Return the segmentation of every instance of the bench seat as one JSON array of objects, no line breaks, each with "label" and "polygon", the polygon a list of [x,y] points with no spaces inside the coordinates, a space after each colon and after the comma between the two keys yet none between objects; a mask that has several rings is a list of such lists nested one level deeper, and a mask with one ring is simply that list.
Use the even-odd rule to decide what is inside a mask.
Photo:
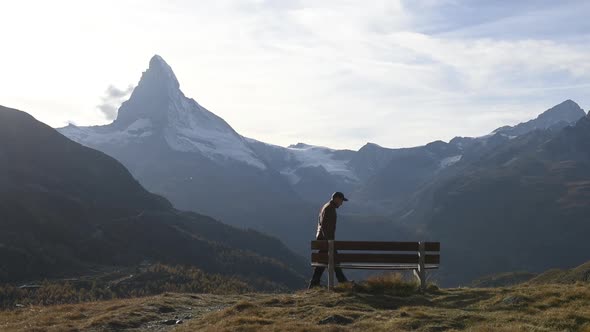
[{"label": "bench seat", "polygon": [[[339,268],[346,269],[353,269],[376,270],[415,270],[420,267],[416,264],[402,264],[398,265],[388,264],[355,264],[346,263],[342,264],[335,264],[334,266]],[[426,269],[438,269],[438,265],[432,264],[428,264],[423,267]],[[311,266],[316,267],[328,267],[328,264],[316,263],[312,263]]]},{"label": "bench seat", "polygon": [[440,262],[440,242],[388,242],[317,240],[311,242],[311,266],[316,267],[324,267],[328,268],[329,289],[333,289],[334,283],[334,268],[368,270],[412,270],[420,283],[420,288],[424,291],[426,283],[426,270],[438,269]]}]

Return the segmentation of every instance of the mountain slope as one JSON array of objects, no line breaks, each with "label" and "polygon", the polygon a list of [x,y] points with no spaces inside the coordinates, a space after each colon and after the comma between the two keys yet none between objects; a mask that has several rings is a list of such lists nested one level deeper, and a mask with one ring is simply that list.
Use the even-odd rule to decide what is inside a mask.
[{"label": "mountain slope", "polygon": [[420,189],[398,215],[398,219],[408,224],[419,225],[425,237],[432,237],[445,243],[445,262],[442,277],[448,282],[465,282],[483,275],[500,272],[518,270],[537,272],[556,266],[572,266],[588,259],[587,254],[590,246],[584,237],[590,230],[586,217],[590,210],[590,118],[586,115],[574,125],[558,130],[536,130],[497,146],[468,156],[465,161],[436,180]]},{"label": "mountain slope", "polygon": [[197,152],[210,159],[223,162],[228,159],[262,169],[267,168],[257,157],[244,140],[221,118],[210,112],[195,101],[186,97],[179,88],[179,83],[171,68],[161,57],[156,55],[150,60],[149,69],[144,72],[138,85],[134,90],[129,100],[125,101],[121,106],[116,120],[111,125],[84,128],[71,125],[61,130],[65,134],[86,145],[103,145],[130,144],[134,142],[140,142],[150,138],[163,140],[171,149],[181,152]]},{"label": "mountain slope", "polygon": [[561,128],[574,123],[581,118],[585,116],[585,112],[583,110],[578,104],[571,100],[567,100],[547,110],[534,119],[519,124],[515,126],[506,126],[499,128],[492,132],[493,134],[498,133],[511,137],[522,135],[534,130],[538,129]]},{"label": "mountain slope", "polygon": [[277,240],[255,232],[236,229],[202,215],[178,211],[166,200],[145,190],[120,163],[108,156],[72,141],[23,112],[0,106],[0,281],[17,280],[64,275],[80,272],[97,265],[114,266],[127,266],[146,261],[193,265],[206,271],[234,275],[247,279],[261,279],[288,287],[298,287],[304,282],[300,272],[307,270],[303,260],[289,251]]},{"label": "mountain slope", "polygon": [[506,143],[510,140],[538,129],[548,129],[556,131],[574,123],[585,116],[584,111],[573,101],[567,100],[543,112],[536,118],[513,127],[507,126],[496,129],[491,134],[479,137],[456,137],[448,143],[440,141],[432,142],[424,146],[404,149],[386,149],[373,144],[368,144],[359,151],[352,162],[359,173],[364,175],[365,180],[356,194],[360,199],[375,202],[382,201],[381,205],[389,207],[398,205],[423,186],[435,181],[446,173],[446,168],[473,158],[479,158],[484,152]]},{"label": "mountain slope", "polygon": [[325,200],[335,191],[349,192],[360,182],[349,162],[357,152],[349,150],[336,150],[325,147],[311,145],[300,143],[284,147],[269,144],[248,138],[247,140],[254,151],[273,169],[279,172],[288,182],[296,193],[303,199],[309,202],[316,203]]},{"label": "mountain slope", "polygon": [[246,228],[251,227],[280,237],[292,247],[308,248],[307,241],[313,232],[313,222],[314,208],[302,200],[279,172],[268,167],[267,163],[254,152],[247,140],[238,134],[223,120],[184,95],[172,70],[161,57],[156,55],[151,60],[149,66],[128,100],[121,105],[116,121],[105,126],[85,127],[68,126],[57,130],[68,137],[82,144],[106,153],[120,161],[149,190],[168,198],[177,208],[210,215],[226,223]]},{"label": "mountain slope", "polygon": [[440,141],[436,141],[420,147],[387,150],[388,160],[381,168],[376,170],[373,175],[369,176],[355,194],[359,199],[381,205],[384,213],[401,202],[408,194],[413,192],[422,184],[429,181],[445,168],[461,160],[463,151],[454,145]]},{"label": "mountain slope", "polygon": [[[463,171],[465,166],[486,158],[487,153],[537,129],[559,130],[585,115],[574,101],[566,101],[544,112],[535,119],[512,127],[507,126],[481,137],[457,137],[449,142],[436,141],[423,146],[401,149],[388,149],[369,143],[358,151],[338,150],[299,143],[288,147],[272,145],[239,135],[226,122],[183,94],[174,73],[161,57],[154,56],[128,101],[121,106],[117,119],[109,125],[93,127],[69,127],[58,129],[71,139],[104,152],[122,162],[146,188],[169,199],[177,208],[207,214],[233,225],[253,228],[278,237],[301,254],[309,253],[308,241],[313,238],[318,210],[333,191],[344,191],[352,199],[342,210],[341,219],[346,225],[338,233],[353,236],[360,230],[370,239],[382,236],[381,227],[367,227],[362,221],[375,220],[393,233],[401,227],[388,219],[393,212],[406,227],[417,228],[411,221],[427,219],[437,199],[430,189]],[[422,208],[411,208],[418,204]]]}]

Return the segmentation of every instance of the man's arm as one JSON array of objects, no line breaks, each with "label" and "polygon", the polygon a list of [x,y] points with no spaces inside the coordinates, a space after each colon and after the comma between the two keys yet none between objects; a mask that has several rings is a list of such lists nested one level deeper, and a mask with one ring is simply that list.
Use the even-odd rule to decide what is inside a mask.
[{"label": "man's arm", "polygon": [[336,218],[337,218],[335,209],[331,208],[325,208],[322,214],[322,230],[323,228],[324,235],[328,240],[332,240],[335,238]]}]

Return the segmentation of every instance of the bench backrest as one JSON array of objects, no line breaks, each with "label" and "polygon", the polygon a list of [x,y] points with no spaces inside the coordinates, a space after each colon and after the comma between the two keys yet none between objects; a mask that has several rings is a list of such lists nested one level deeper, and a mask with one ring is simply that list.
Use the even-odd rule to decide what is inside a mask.
[{"label": "bench backrest", "polygon": [[[335,263],[352,263],[395,264],[427,264],[438,265],[440,262],[440,242],[382,242],[360,241],[333,241],[334,250],[337,251],[334,256]],[[311,242],[311,247],[312,251],[311,258],[312,263],[325,264],[329,264],[329,242],[326,240],[317,240]]]}]

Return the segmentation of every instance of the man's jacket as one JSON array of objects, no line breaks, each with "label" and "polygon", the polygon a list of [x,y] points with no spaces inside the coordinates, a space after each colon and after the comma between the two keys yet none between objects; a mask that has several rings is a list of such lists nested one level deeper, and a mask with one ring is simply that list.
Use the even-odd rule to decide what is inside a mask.
[{"label": "man's jacket", "polygon": [[336,210],[336,204],[331,200],[324,205],[320,211],[318,218],[318,224],[316,236],[316,240],[334,240],[335,236],[336,222],[337,217]]}]

